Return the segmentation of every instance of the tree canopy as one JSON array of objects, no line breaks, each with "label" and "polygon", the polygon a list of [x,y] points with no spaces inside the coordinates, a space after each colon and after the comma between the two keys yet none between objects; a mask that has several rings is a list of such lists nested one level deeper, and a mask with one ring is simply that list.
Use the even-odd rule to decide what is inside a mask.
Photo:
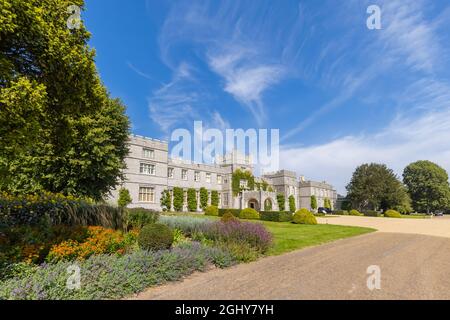
[{"label": "tree canopy", "polygon": [[450,204],[450,189],[446,170],[434,163],[429,161],[418,161],[408,165],[404,170],[403,175],[403,180],[408,189],[414,209],[421,212],[428,212],[436,210],[441,210],[447,208]]},{"label": "tree canopy", "polygon": [[350,182],[346,187],[348,192],[347,198],[352,202],[353,207],[362,210],[366,209],[375,210],[383,209],[384,210],[401,207],[408,209],[409,198],[405,188],[394,173],[392,169],[383,164],[370,163],[372,164],[364,164],[356,168]]},{"label": "tree canopy", "polygon": [[0,0],[1,13],[0,18],[0,190],[12,193],[32,193],[45,190],[99,199],[118,183],[121,177],[121,170],[124,166],[124,158],[128,152],[126,142],[128,137],[129,123],[123,104],[118,99],[112,99],[99,78],[94,61],[95,51],[87,45],[90,35],[81,22],[79,29],[68,29],[67,22],[71,15],[69,5],[76,5],[83,9],[84,0]]}]

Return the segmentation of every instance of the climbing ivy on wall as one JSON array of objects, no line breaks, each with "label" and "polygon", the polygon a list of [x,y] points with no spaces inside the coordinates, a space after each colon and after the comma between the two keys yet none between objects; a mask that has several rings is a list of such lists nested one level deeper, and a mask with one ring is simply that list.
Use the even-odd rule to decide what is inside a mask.
[{"label": "climbing ivy on wall", "polygon": [[247,182],[247,188],[250,190],[254,190],[255,186],[255,182],[254,177],[251,172],[247,171],[244,171],[240,169],[238,169],[233,172],[232,177],[232,187],[233,195],[236,196],[243,190],[240,186],[240,181],[242,180],[246,180]]},{"label": "climbing ivy on wall", "polygon": [[196,212],[197,210],[197,203],[196,190],[191,188],[187,190],[187,198],[188,210],[192,212]]},{"label": "climbing ivy on wall", "polygon": [[211,205],[216,206],[218,207],[219,205],[219,196],[218,191],[214,190],[212,191],[211,192]]},{"label": "climbing ivy on wall", "polygon": [[183,210],[184,194],[183,189],[179,187],[174,187],[173,190],[173,206],[175,211],[180,212]]},{"label": "climbing ivy on wall", "polygon": [[200,208],[201,206],[202,210],[205,210],[208,205],[208,192],[206,188],[202,187],[200,189]]}]

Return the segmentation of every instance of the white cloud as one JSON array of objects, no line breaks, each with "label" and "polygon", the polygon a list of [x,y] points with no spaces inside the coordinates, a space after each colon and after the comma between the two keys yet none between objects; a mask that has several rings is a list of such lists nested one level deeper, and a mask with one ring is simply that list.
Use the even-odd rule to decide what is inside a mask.
[{"label": "white cloud", "polygon": [[266,117],[262,101],[262,94],[273,85],[280,81],[285,72],[281,65],[269,64],[258,62],[257,55],[253,52],[243,49],[237,48],[229,53],[223,53],[216,55],[210,54],[208,61],[211,68],[225,80],[224,90],[232,95],[238,101],[247,106],[256,120],[258,125],[262,125]]}]

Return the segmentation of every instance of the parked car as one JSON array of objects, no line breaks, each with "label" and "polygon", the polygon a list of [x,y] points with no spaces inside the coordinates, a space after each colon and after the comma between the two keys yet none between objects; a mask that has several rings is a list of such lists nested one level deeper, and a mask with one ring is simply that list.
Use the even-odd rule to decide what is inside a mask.
[{"label": "parked car", "polygon": [[438,211],[433,214],[436,216],[443,216],[443,211]]},{"label": "parked car", "polygon": [[320,207],[318,209],[318,213],[321,214],[331,214],[332,212],[332,210],[328,208]]}]

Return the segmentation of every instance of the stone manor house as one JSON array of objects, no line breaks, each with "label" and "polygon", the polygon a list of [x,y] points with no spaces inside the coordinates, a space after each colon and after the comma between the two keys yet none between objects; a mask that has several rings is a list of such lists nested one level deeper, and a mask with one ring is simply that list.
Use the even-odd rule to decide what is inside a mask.
[{"label": "stone manor house", "polygon": [[[213,189],[219,193],[219,208],[241,209],[250,207],[259,210],[264,210],[265,204],[269,202],[274,212],[278,210],[277,197],[278,192],[284,194],[286,200],[285,209],[289,208],[288,198],[293,194],[296,204],[296,208],[310,208],[310,200],[312,195],[316,195],[318,207],[322,207],[326,198],[330,199],[333,209],[336,204],[337,194],[332,185],[325,182],[308,181],[302,176],[298,178],[295,172],[284,170],[264,174],[260,177],[255,177],[255,182],[267,181],[270,191],[245,190],[233,197],[232,186],[232,175],[237,169],[253,171],[253,168],[248,156],[241,155],[236,152],[229,154],[218,160],[213,164],[200,164],[170,158],[167,142],[135,135],[131,135],[129,142],[130,153],[126,159],[125,179],[121,187],[128,189],[132,198],[132,204],[128,207],[142,207],[157,210],[161,210],[160,200],[163,190],[171,190],[175,187],[182,187],[185,191],[185,197],[184,210],[187,211],[187,202],[186,197],[187,189],[192,188],[196,190],[199,198],[199,189],[204,186],[210,194]],[[114,189],[110,201],[117,201],[118,192]]]}]

